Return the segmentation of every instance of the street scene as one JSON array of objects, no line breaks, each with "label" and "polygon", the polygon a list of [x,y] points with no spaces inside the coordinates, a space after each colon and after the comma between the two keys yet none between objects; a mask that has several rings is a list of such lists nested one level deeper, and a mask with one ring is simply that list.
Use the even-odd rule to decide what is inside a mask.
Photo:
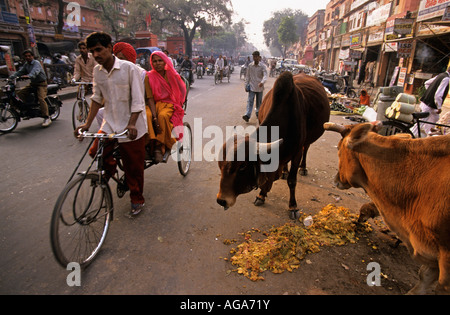
[{"label": "street scene", "polygon": [[[195,4],[197,15],[186,8],[186,1],[177,1],[176,9],[163,1],[133,1],[134,6],[102,0],[102,15],[93,1],[65,3],[65,23],[53,22],[52,32],[45,31],[45,22],[58,17],[55,10],[26,1],[1,1],[0,42],[0,158],[2,162],[0,242],[0,295],[25,295],[353,295],[449,294],[448,222],[450,178],[445,170],[450,161],[450,60],[447,47],[450,43],[449,2],[344,0],[324,1],[305,11],[297,4],[267,12],[259,32],[241,1],[229,0],[207,5],[202,0]],[[201,306],[182,302],[180,310]],[[258,307],[268,309],[268,302],[261,300]],[[172,22],[165,25],[168,13]],[[107,22],[112,17],[119,23]]]}]

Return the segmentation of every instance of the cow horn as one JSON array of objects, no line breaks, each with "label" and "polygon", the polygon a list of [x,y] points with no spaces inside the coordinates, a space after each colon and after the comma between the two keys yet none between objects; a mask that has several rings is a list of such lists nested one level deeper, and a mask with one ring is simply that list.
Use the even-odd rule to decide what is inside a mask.
[{"label": "cow horn", "polygon": [[261,150],[263,153],[267,153],[269,152],[273,149],[277,149],[283,143],[283,139],[279,139],[279,140],[269,143],[262,143],[258,142],[256,148],[257,155],[258,154],[260,154]]},{"label": "cow horn", "polygon": [[339,132],[337,133],[343,134],[346,129],[345,126],[338,124],[329,122],[325,122],[327,123],[324,123],[324,128],[325,130]]}]

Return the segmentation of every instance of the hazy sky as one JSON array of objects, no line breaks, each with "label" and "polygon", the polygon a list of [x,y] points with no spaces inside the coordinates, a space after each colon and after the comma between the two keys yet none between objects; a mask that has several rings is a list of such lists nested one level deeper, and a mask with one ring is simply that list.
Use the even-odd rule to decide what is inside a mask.
[{"label": "hazy sky", "polygon": [[251,42],[259,49],[265,49],[263,34],[263,22],[271,18],[273,12],[280,11],[287,8],[290,8],[294,10],[301,10],[310,17],[319,9],[325,9],[329,0],[231,0],[235,12],[234,21],[238,21],[243,18],[251,24],[246,25],[246,33],[250,42]]}]

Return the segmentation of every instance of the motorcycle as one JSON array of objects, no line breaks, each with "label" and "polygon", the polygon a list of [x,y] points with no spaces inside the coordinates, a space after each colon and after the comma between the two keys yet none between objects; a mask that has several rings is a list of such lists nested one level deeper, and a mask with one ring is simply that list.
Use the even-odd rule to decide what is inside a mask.
[{"label": "motorcycle", "polygon": [[331,93],[332,94],[340,93],[340,92],[346,95],[347,97],[352,98],[356,98],[357,96],[355,90],[351,87],[349,86],[348,81],[349,77],[348,75],[344,76],[334,76],[332,77],[324,75],[319,75],[318,77],[324,87],[326,87]]},{"label": "motorcycle", "polygon": [[197,75],[197,79],[203,78],[203,71],[204,73],[203,63],[199,62],[197,65],[196,70]]},{"label": "motorcycle", "polygon": [[182,76],[188,80],[190,87],[194,82],[194,78],[192,74],[192,69],[184,68],[183,67],[180,71],[181,75]]},{"label": "motorcycle", "polygon": [[[26,120],[33,118],[43,118],[37,99],[36,92],[32,92],[24,103],[16,94],[16,79],[6,81],[6,85],[1,88],[2,94],[0,101],[0,132],[5,133],[11,132],[17,127],[18,123],[21,119]],[[53,121],[59,117],[62,104],[62,102],[56,92],[61,88],[56,84],[51,84],[47,86],[47,96],[44,100],[47,102],[50,118]]]},{"label": "motorcycle", "polygon": [[214,75],[215,69],[214,65],[211,63],[209,63],[206,68],[206,71],[207,75]]}]

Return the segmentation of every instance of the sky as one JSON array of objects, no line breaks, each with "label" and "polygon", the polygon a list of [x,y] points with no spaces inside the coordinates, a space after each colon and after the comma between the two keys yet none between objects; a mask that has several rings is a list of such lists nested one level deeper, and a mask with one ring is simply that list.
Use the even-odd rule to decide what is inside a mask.
[{"label": "sky", "polygon": [[325,9],[327,4],[331,0],[231,0],[235,14],[234,21],[237,22],[243,19],[251,24],[246,24],[246,32],[249,42],[253,43],[259,50],[267,49],[264,43],[263,32],[263,25],[264,21],[269,20],[272,16],[272,12],[281,11],[288,8],[295,10],[301,10],[310,17],[319,9]]}]

